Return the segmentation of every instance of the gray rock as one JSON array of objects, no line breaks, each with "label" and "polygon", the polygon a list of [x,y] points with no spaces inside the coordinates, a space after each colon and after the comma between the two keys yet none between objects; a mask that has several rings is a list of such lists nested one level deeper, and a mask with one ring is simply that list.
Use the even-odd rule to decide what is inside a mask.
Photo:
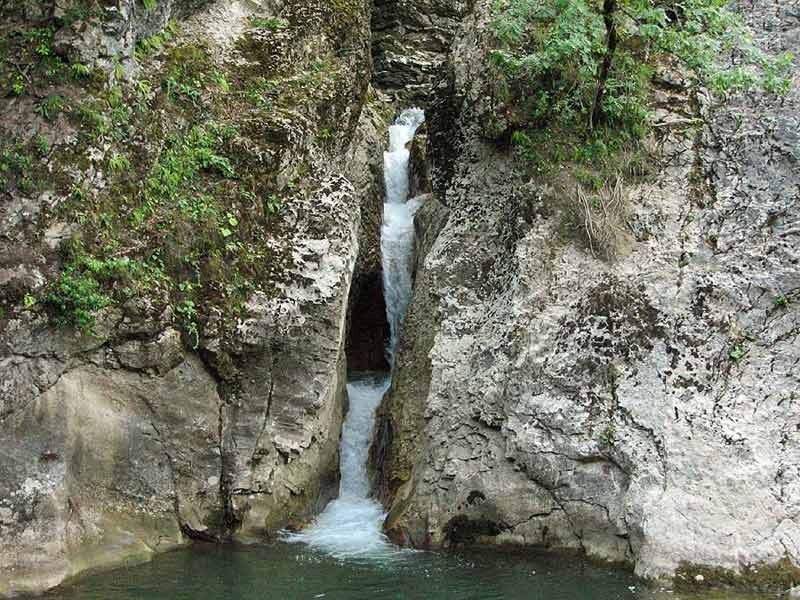
[{"label": "gray rock", "polygon": [[[178,331],[186,324],[176,315],[166,291],[148,290],[122,304],[99,311],[92,334],[54,326],[43,305],[25,306],[23,295],[58,276],[58,246],[77,231],[52,210],[59,201],[53,194],[32,198],[10,197],[0,205],[0,291],[10,310],[0,316],[0,534],[0,596],[45,590],[83,571],[138,561],[193,540],[265,542],[281,528],[302,525],[319,512],[338,490],[338,447],[345,399],[348,300],[361,244],[366,252],[360,267],[365,271],[377,262],[377,231],[380,215],[381,118],[376,108],[363,111],[368,85],[367,5],[355,17],[364,27],[347,33],[361,43],[361,52],[346,52],[335,106],[325,106],[326,119],[335,119],[342,127],[324,149],[316,142],[321,124],[307,116],[286,114],[277,179],[282,187],[303,176],[303,190],[282,207],[275,237],[265,241],[264,256],[287,254],[267,292],[253,293],[236,318],[217,309],[205,311],[196,337]],[[141,2],[120,2],[95,19],[58,34],[61,51],[102,65],[111,52],[124,61],[136,40],[159,29],[168,18],[188,16],[182,36],[198,37],[223,54],[234,49],[254,6],[246,2],[218,2],[194,12],[201,2],[158,1],[157,10],[144,17]],[[286,39],[287,51],[309,61],[307,54],[341,50],[324,30],[297,41]],[[19,101],[1,118],[4,131],[29,131],[33,106]],[[323,12],[316,1],[290,7],[298,18],[318,19]],[[91,165],[82,180],[94,191],[108,184],[102,173]],[[99,164],[106,149],[93,150]]]},{"label": "gray rock", "polygon": [[407,106],[428,102],[432,90],[441,79],[452,39],[462,19],[469,11],[471,0],[450,1],[446,0],[379,0],[374,2],[372,29],[372,43],[374,59],[375,83]]},{"label": "gray rock", "polygon": [[[384,407],[376,455],[384,459],[377,488],[391,506],[386,528],[395,539],[416,545],[438,547],[466,543],[509,544],[580,550],[598,558],[632,563],[638,575],[652,578],[671,577],[681,562],[738,570],[787,560],[800,567],[800,488],[798,484],[800,397],[797,292],[800,287],[798,172],[794,149],[800,93],[796,83],[785,100],[756,96],[737,98],[725,106],[704,106],[707,125],[699,144],[688,134],[672,128],[662,140],[669,156],[652,182],[629,184],[626,190],[638,230],[614,263],[595,258],[580,236],[563,237],[563,199],[546,186],[523,180],[509,156],[492,141],[504,127],[490,98],[481,39],[490,1],[476,3],[475,12],[453,44],[447,95],[430,110],[429,129],[433,189],[450,211],[442,227],[422,212],[420,228],[440,231],[421,262],[414,298],[404,330],[394,383]],[[766,8],[750,8],[747,16],[773,50],[789,49],[797,35],[796,23]],[[678,107],[688,100],[675,96],[670,102]]]}]

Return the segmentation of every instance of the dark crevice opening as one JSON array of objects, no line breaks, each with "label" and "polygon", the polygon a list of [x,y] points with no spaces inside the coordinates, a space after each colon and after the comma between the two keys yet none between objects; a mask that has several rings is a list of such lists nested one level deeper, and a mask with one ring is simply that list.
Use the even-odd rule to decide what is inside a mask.
[{"label": "dark crevice opening", "polygon": [[390,370],[385,351],[389,337],[389,326],[387,321],[381,270],[374,270],[369,272],[356,274],[350,294],[350,315],[346,349],[348,372],[381,372]]}]

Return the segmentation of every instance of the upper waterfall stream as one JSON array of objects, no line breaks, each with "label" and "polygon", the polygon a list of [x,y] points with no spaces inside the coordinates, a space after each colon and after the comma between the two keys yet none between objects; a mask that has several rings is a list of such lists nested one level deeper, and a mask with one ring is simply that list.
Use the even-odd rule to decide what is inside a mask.
[{"label": "upper waterfall stream", "polygon": [[424,120],[424,112],[419,109],[408,109],[402,113],[389,129],[389,148],[384,154],[385,201],[383,209],[383,223],[381,231],[381,245],[384,291],[387,315],[390,328],[390,338],[387,349],[388,361],[393,368],[400,327],[411,298],[414,254],[414,216],[420,205],[416,199],[409,199],[409,170],[410,152],[407,146]]},{"label": "upper waterfall stream", "polygon": [[[381,530],[385,516],[382,505],[370,497],[367,467],[368,452],[374,429],[375,413],[390,384],[390,375],[364,375],[348,381],[349,410],[342,429],[340,468],[341,472],[340,495],[328,505],[311,526],[298,533],[286,534],[285,539],[291,542],[301,542],[328,553],[337,558],[384,558],[402,553],[400,549],[390,543]],[[389,365],[393,366],[401,324],[412,295],[414,247],[414,216],[420,202],[409,198],[409,166],[410,152],[407,146],[424,120],[424,112],[419,109],[404,110],[389,130],[389,146],[384,155],[385,198],[381,236],[383,284],[390,337],[386,350]]]}]

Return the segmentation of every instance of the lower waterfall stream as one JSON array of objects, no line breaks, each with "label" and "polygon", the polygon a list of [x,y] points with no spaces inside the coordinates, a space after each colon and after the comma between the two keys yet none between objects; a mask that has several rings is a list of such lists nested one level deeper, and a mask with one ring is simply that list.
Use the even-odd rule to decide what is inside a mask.
[{"label": "lower waterfall stream", "polygon": [[[374,429],[375,412],[390,385],[390,374],[379,376],[358,376],[348,382],[349,410],[342,430],[340,468],[341,472],[340,496],[331,502],[311,526],[299,533],[288,534],[283,538],[289,542],[304,543],[338,558],[362,558],[383,559],[405,553],[390,543],[381,530],[385,514],[380,503],[369,497],[369,480],[367,470],[368,452]],[[393,366],[401,324],[411,298],[414,251],[414,214],[419,207],[418,201],[409,198],[409,150],[407,146],[424,120],[424,112],[418,108],[403,111],[389,130],[389,148],[384,154],[385,199],[381,237],[383,284],[390,337],[386,350],[389,365]]]},{"label": "lower waterfall stream", "polygon": [[[688,595],[650,589],[630,574],[613,567],[593,564],[579,557],[550,556],[530,550],[506,553],[497,549],[454,553],[416,552],[395,547],[381,531],[385,515],[382,505],[370,497],[366,460],[373,431],[376,410],[391,383],[390,374],[358,374],[348,382],[349,410],[342,431],[340,467],[341,475],[340,493],[307,529],[284,535],[281,542],[252,547],[197,544],[162,556],[149,563],[91,575],[45,594],[49,600],[274,600],[317,598],[352,600],[384,598],[417,599],[656,600],[756,599],[764,596],[698,594]],[[421,109],[405,110],[390,129],[390,146],[384,157],[386,195],[381,240],[384,287],[390,335],[386,350],[388,362],[393,366],[401,324],[411,297],[414,253],[414,216],[420,201],[409,197],[409,151],[406,147],[425,118]]]}]

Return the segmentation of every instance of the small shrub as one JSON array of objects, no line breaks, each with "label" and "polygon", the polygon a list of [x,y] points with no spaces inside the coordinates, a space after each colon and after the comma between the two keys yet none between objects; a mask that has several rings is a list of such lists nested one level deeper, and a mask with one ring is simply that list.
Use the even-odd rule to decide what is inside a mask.
[{"label": "small shrub", "polygon": [[128,170],[131,166],[130,160],[125,156],[118,153],[114,153],[109,160],[108,164],[111,171],[115,173],[120,173]]},{"label": "small shrub", "polygon": [[198,312],[194,301],[188,299],[179,303],[175,308],[175,312],[182,321],[188,335],[192,342],[192,348],[196,350],[199,345],[199,334],[197,322]]},{"label": "small shrub", "polygon": [[747,349],[743,344],[739,343],[732,348],[729,353],[729,358],[734,362],[738,362],[744,358],[747,354]]},{"label": "small shrub", "polygon": [[11,94],[15,96],[22,96],[25,92],[25,84],[23,78],[20,76],[16,76],[13,81],[11,85]]},{"label": "small shrub", "polygon": [[44,157],[48,155],[50,151],[50,145],[46,137],[39,134],[35,136],[33,141],[34,147],[37,153],[40,157]]},{"label": "small shrub", "polygon": [[46,120],[51,121],[55,119],[65,108],[65,102],[63,97],[57,94],[51,94],[38,103],[34,110]]},{"label": "small shrub", "polygon": [[175,21],[170,21],[164,29],[158,33],[140,40],[137,42],[136,51],[136,58],[140,60],[151,54],[161,50],[167,43],[173,39],[178,29]]},{"label": "small shrub", "polygon": [[32,29],[24,33],[24,36],[27,42],[32,45],[35,53],[37,55],[41,58],[53,56],[54,52],[52,47],[54,30],[48,28]]},{"label": "small shrub", "polygon": [[87,65],[80,63],[73,63],[70,67],[70,69],[74,79],[82,79],[90,77],[93,71]]},{"label": "small shrub", "polygon": [[266,199],[264,203],[265,210],[267,214],[277,214],[280,210],[282,206],[282,202],[280,198],[274,194],[270,194]]},{"label": "small shrub", "polygon": [[250,25],[257,29],[269,30],[274,32],[286,29],[289,25],[288,21],[282,18],[276,17],[254,17],[256,16],[250,18]]},{"label": "small shrub", "polygon": [[34,187],[32,180],[30,178],[30,172],[34,163],[33,158],[22,144],[16,143],[3,149],[0,153],[0,189],[7,190],[16,182],[17,189],[25,193],[30,192]]},{"label": "small shrub", "polygon": [[108,291],[116,282],[126,282],[139,274],[149,277],[149,271],[139,263],[126,258],[99,258],[86,254],[81,242],[71,241],[63,248],[65,264],[59,277],[44,297],[44,303],[52,309],[55,314],[56,323],[63,326],[71,326],[90,333],[95,323],[95,313],[113,304],[113,297]]},{"label": "small shrub", "polygon": [[103,292],[99,282],[92,275],[81,272],[74,268],[69,268],[63,272],[53,288],[45,297],[45,302],[54,309],[57,323],[63,326],[73,326],[85,331],[91,330],[95,323],[95,313],[111,304],[111,298]]},{"label": "small shrub", "polygon": [[601,442],[606,445],[613,447],[616,441],[616,429],[613,423],[609,423],[603,431],[600,437]]}]

